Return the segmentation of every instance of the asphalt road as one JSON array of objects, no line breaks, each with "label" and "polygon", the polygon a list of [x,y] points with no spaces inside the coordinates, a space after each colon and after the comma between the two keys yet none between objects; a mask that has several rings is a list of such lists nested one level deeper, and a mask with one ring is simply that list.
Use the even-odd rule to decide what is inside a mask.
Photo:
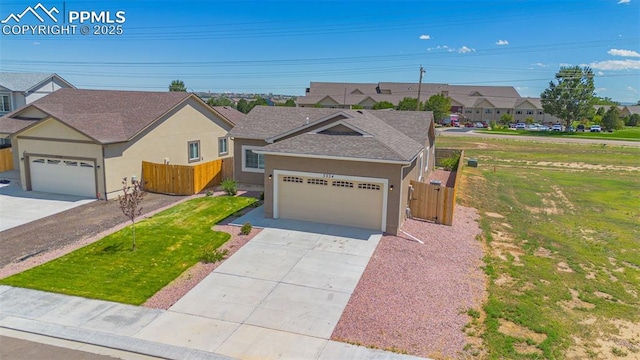
[{"label": "asphalt road", "polygon": [[4,336],[0,336],[0,359],[5,360],[54,360],[58,359],[71,360],[113,360],[119,358],[113,357],[60,347]]},{"label": "asphalt road", "polygon": [[640,147],[640,141],[625,141],[621,140],[595,139],[582,138],[562,137],[530,136],[509,135],[503,134],[492,134],[479,131],[478,133],[472,128],[442,128],[437,130],[440,136],[465,137],[496,138],[503,138],[517,140],[558,143],[600,144],[605,144],[615,146],[623,146]]}]

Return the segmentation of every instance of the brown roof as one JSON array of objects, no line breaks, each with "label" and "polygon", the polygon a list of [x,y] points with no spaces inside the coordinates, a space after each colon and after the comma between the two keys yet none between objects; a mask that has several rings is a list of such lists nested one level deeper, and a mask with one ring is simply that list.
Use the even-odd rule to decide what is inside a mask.
[{"label": "brown roof", "polygon": [[214,106],[213,109],[219,113],[221,115],[234,124],[238,122],[243,118],[245,114],[231,107],[227,106]]},{"label": "brown roof", "polygon": [[[427,141],[433,116],[431,112],[347,110],[320,108],[259,107],[253,109],[249,114],[230,131],[229,135],[238,138],[261,139],[275,142],[262,148],[264,152],[368,159],[377,160],[406,162],[412,160],[424,147]],[[312,132],[305,133],[279,141],[279,137],[295,132],[320,123],[324,120],[330,121],[334,117],[341,120],[334,120],[355,129],[365,136],[326,134]]]},{"label": "brown roof", "polygon": [[[34,107],[44,112],[101,143],[107,143],[127,141],[158,119],[164,114],[190,97],[196,99],[195,95],[185,92],[149,92],[102,90],[61,89],[24,107]],[[24,126],[18,129],[16,117],[25,108],[21,108],[0,118],[0,132],[16,132],[33,123],[25,121]]]}]

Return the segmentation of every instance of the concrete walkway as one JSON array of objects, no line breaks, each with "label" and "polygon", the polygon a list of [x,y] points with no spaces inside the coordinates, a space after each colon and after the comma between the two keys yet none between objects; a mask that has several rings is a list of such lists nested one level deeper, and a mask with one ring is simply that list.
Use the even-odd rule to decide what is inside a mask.
[{"label": "concrete walkway", "polygon": [[[328,340],[382,235],[368,230],[288,220],[272,220],[270,225],[225,262],[167,311],[4,286],[0,286],[0,327],[29,332],[170,359],[249,359],[419,359],[414,357],[356,346]],[[247,217],[259,221],[259,208]]]}]

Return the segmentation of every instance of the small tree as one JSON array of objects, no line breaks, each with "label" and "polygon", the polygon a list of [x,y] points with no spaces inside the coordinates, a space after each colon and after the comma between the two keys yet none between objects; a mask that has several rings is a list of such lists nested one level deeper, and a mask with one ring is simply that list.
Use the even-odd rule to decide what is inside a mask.
[{"label": "small tree", "polygon": [[504,125],[512,123],[514,118],[513,117],[511,114],[503,114],[500,118],[500,123]]},{"label": "small tree", "polygon": [[207,104],[213,107],[214,106],[226,106],[235,107],[234,101],[228,98],[223,96],[222,97],[216,98],[212,98],[208,99]]},{"label": "small tree", "polygon": [[588,67],[580,68],[578,65],[573,67],[561,67],[559,71],[555,76],[556,82],[551,81],[548,88],[542,92],[540,98],[544,112],[557,117],[564,121],[568,129],[574,121],[578,121],[585,117],[587,117],[592,106],[595,88],[593,71]]},{"label": "small tree", "polygon": [[632,126],[634,127],[639,125],[640,123],[640,114],[633,114],[626,118],[625,124],[628,126]]},{"label": "small tree", "polygon": [[236,107],[238,111],[243,112],[241,113],[247,114],[251,109],[246,99],[240,99],[238,102]]},{"label": "small tree", "polygon": [[526,124],[533,124],[534,120],[534,118],[530,116],[529,116],[527,117],[526,117],[524,121],[525,121]]},{"label": "small tree", "polygon": [[619,130],[624,128],[624,123],[620,116],[618,108],[615,106],[611,106],[606,112],[602,119],[601,124],[608,130]]},{"label": "small tree", "polygon": [[424,110],[433,112],[434,120],[438,122],[444,119],[449,113],[451,109],[451,100],[447,97],[441,94],[437,94],[430,97],[427,101],[424,106]]},{"label": "small tree", "polygon": [[387,101],[380,101],[373,106],[373,110],[390,109],[394,108],[395,107],[391,102]]},{"label": "small tree", "polygon": [[172,92],[186,92],[187,90],[183,81],[179,80],[173,80],[170,85],[169,87],[169,91]]},{"label": "small tree", "polygon": [[132,251],[134,251],[136,247],[135,234],[135,219],[141,215],[142,209],[140,205],[146,193],[143,191],[142,186],[138,180],[131,180],[131,186],[128,185],[126,176],[122,181],[123,187],[123,195],[119,195],[119,206],[125,216],[131,220],[132,224],[133,238],[132,247]]},{"label": "small tree", "polygon": [[417,108],[418,103],[418,99],[416,98],[404,97],[399,103],[397,107],[397,110],[411,111],[415,111]]}]

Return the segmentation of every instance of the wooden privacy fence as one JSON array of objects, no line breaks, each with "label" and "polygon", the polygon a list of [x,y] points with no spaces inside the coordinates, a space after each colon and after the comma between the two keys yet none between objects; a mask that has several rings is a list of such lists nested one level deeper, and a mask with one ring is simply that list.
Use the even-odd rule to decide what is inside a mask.
[{"label": "wooden privacy fence", "polygon": [[225,177],[233,177],[229,170],[233,168],[233,158],[226,158],[195,165],[176,165],[160,164],[142,161],[142,180],[146,191],[175,195],[193,195],[207,188],[218,186]]},{"label": "wooden privacy fence", "polygon": [[[453,216],[456,202],[456,198],[464,155],[464,151],[449,149],[442,150],[450,150],[453,152],[442,152],[438,154],[448,158],[455,152],[460,152],[460,158],[456,168],[451,175],[455,178],[453,186],[447,186],[447,184],[436,184],[413,181],[410,182],[412,189],[410,193],[410,207],[411,217],[432,221],[439,224],[452,225],[453,221]],[[438,156],[436,156],[436,164],[438,164]]]},{"label": "wooden privacy fence", "polygon": [[4,172],[6,171],[13,170],[14,166],[13,161],[13,156],[12,149],[10,148],[3,148],[5,149],[0,149],[0,172]]}]

